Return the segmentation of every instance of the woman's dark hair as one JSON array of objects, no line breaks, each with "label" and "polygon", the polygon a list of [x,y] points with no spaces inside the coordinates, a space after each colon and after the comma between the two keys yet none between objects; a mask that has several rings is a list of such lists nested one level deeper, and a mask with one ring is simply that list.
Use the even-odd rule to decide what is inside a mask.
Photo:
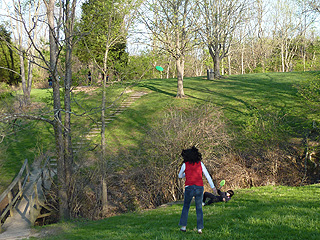
[{"label": "woman's dark hair", "polygon": [[202,156],[201,154],[195,146],[191,147],[193,148],[182,150],[181,156],[183,157],[184,163],[186,162],[193,163],[193,164],[201,161],[202,160]]},{"label": "woman's dark hair", "polygon": [[234,194],[233,190],[229,190],[226,192],[230,194],[230,196],[231,198]]}]

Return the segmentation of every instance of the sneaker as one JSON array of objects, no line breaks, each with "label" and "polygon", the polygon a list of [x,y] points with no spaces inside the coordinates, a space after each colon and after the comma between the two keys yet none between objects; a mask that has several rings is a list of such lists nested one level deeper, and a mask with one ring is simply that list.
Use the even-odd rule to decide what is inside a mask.
[{"label": "sneaker", "polygon": [[182,226],[180,229],[180,231],[185,232],[186,232],[186,226]]},{"label": "sneaker", "polygon": [[202,234],[202,229],[198,229],[198,234]]},{"label": "sneaker", "polygon": [[202,206],[205,206],[205,202],[202,202]]}]

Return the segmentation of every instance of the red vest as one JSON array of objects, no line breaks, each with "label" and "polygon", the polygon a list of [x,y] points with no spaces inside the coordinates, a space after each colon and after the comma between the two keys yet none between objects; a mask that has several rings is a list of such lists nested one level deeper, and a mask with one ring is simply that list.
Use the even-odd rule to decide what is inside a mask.
[{"label": "red vest", "polygon": [[189,186],[194,185],[199,186],[203,186],[202,172],[202,168],[200,160],[198,163],[190,164],[192,163],[186,162],[185,165],[186,165],[185,174],[186,177],[185,186]]}]

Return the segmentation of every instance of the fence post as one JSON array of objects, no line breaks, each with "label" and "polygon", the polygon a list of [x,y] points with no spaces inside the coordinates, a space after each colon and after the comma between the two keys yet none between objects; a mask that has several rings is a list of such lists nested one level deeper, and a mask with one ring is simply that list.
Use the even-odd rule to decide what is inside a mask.
[{"label": "fence post", "polygon": [[22,197],[23,193],[21,181],[21,179],[20,177],[18,183],[19,191],[20,199]]},{"label": "fence post", "polygon": [[42,170],[41,173],[41,186],[43,190],[45,188],[44,175],[44,170]]},{"label": "fence post", "polygon": [[[11,190],[9,191],[7,197],[8,195],[8,204],[11,205],[13,197]],[[11,206],[10,209],[10,215],[12,218],[13,214],[13,206]]]},{"label": "fence post", "polygon": [[34,198],[35,201],[36,209],[38,209],[38,194],[37,183],[38,182],[34,183],[34,187],[35,199]]},{"label": "fence post", "polygon": [[30,221],[32,225],[33,220],[34,210],[34,206],[33,208],[34,204],[34,199],[32,194],[30,197],[30,204],[29,209]]},{"label": "fence post", "polygon": [[29,183],[30,179],[30,172],[28,164],[26,164],[26,170],[28,178],[27,182],[28,181]]},{"label": "fence post", "polygon": [[52,178],[51,171],[51,159],[50,162],[48,166],[49,178],[50,180]]},{"label": "fence post", "polygon": [[31,219],[30,220],[32,226],[34,226],[34,224],[37,218],[35,215],[36,211],[37,210],[39,209],[38,192],[37,186],[37,182],[35,182],[34,185],[34,197],[32,203],[32,205],[30,205],[30,209],[32,209],[32,212],[30,214]]}]

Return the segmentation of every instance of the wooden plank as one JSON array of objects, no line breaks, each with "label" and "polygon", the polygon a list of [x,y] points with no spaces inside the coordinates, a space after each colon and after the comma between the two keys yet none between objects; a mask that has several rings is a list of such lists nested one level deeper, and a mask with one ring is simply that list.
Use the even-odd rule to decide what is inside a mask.
[{"label": "wooden plank", "polygon": [[[29,177],[30,173],[29,172],[28,164],[28,160],[26,159],[20,170],[18,174],[14,180],[8,187],[0,196],[0,202],[1,202],[6,198],[7,198],[9,203],[8,204],[2,213],[0,217],[0,230],[2,225],[1,223],[3,219],[4,219],[8,212],[9,211],[10,211],[10,215],[12,215],[12,209],[18,198],[22,196],[23,189],[25,185],[26,181]],[[19,184],[19,191],[17,192],[15,196],[13,196],[12,191],[16,184]],[[25,177],[23,185],[21,185],[21,179],[23,174],[26,169],[26,177]]]},{"label": "wooden plank", "polygon": [[2,202],[2,201],[14,187],[17,183],[21,177],[28,163],[28,160],[26,159],[17,176],[14,180],[8,187],[1,195],[0,198],[0,202]]},{"label": "wooden plank", "polygon": [[[4,193],[1,194],[1,199],[10,200],[0,217],[1,222],[7,216],[9,211],[11,211],[19,198],[23,196],[22,194],[25,189],[28,180],[30,180],[30,173],[27,159],[25,161],[17,176],[14,180],[9,186]],[[51,174],[49,169],[45,169],[49,167],[51,163],[49,156],[45,162],[43,167],[38,174],[34,176],[33,183],[33,193],[30,197],[29,202],[30,210],[29,208],[30,220],[32,226],[39,215],[40,215],[41,205],[45,205],[40,202],[40,198],[38,190],[41,191],[37,187],[40,178],[41,184],[46,177],[46,176]],[[17,189],[18,184],[18,189],[17,193],[13,193],[13,189]],[[1,228],[2,222],[0,224],[0,232]],[[43,183],[41,185],[42,188]],[[47,213],[50,214],[52,213]]]},{"label": "wooden plank", "polygon": [[14,202],[11,200],[13,200],[13,196],[11,191],[9,191],[7,196],[8,196],[9,205],[7,205],[11,207],[8,207],[10,211],[10,216],[13,216],[13,212],[12,209]]},{"label": "wooden plank", "polygon": [[48,213],[42,214],[37,217],[38,218],[42,218],[47,217],[53,214],[50,212]]}]

